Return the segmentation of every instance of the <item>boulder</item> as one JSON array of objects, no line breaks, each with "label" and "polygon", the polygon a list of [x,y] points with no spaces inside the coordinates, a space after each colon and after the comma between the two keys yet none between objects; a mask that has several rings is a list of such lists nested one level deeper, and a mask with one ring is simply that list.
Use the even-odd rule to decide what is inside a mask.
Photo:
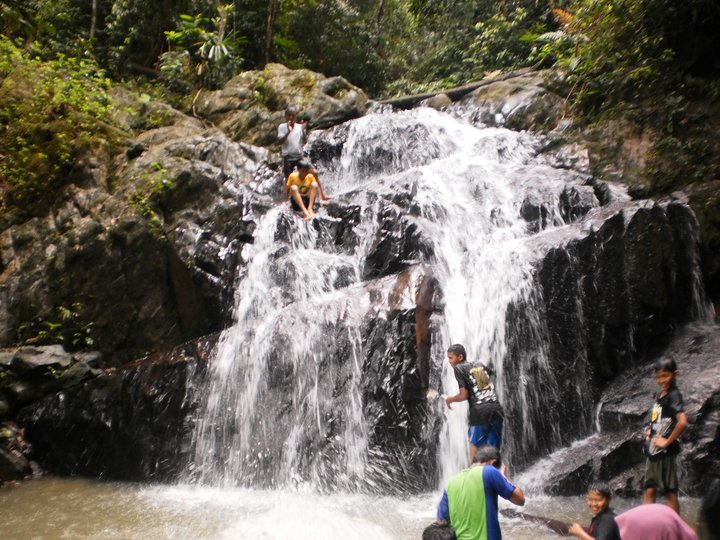
[{"label": "boulder", "polygon": [[291,70],[280,64],[268,64],[263,70],[243,72],[228,82],[222,90],[201,92],[195,102],[196,113],[220,128],[234,140],[261,146],[272,146],[277,148],[277,127],[285,120],[284,109],[290,105],[296,106],[307,119],[310,129],[323,129],[363,115],[368,107],[368,99],[364,92],[341,77],[328,77],[306,70]]},{"label": "boulder", "polygon": [[23,406],[63,389],[71,388],[88,379],[95,377],[100,372],[94,368],[102,362],[100,353],[96,351],[79,353],[69,353],[61,345],[51,345],[47,346],[30,346],[0,351],[0,419],[14,415]]},{"label": "boulder", "polygon": [[217,334],[133,362],[116,369],[105,370],[101,375],[76,386],[51,395],[22,409],[18,416],[18,424],[24,428],[26,439],[32,443],[34,455],[45,470],[67,475],[76,474],[127,480],[145,480],[166,481],[176,476],[188,459],[189,447],[190,417],[198,403],[189,398],[193,378],[203,369],[216,342]]},{"label": "boulder", "polygon": [[526,73],[482,86],[465,96],[449,109],[465,116],[475,125],[505,127],[515,130],[528,130],[546,132],[555,128],[562,118],[564,107],[564,99],[549,89],[545,79],[547,72],[540,71]]},{"label": "boulder", "polygon": [[[644,472],[643,429],[646,416],[657,388],[652,363],[647,363],[625,372],[612,382],[599,398],[600,407],[598,414],[600,432],[559,451],[534,465],[523,476],[528,479],[540,473],[543,477],[535,484],[541,484],[547,493],[563,495],[576,495],[584,493],[592,481],[606,481],[613,491],[624,496],[637,497],[642,493]],[[720,368],[715,352],[720,349],[720,327],[714,326],[689,327],[675,339],[664,354],[675,359],[679,369],[678,385],[684,397],[689,426],[681,437],[682,451],[678,459],[680,489],[685,493],[696,496],[701,495],[711,479],[720,475],[717,457],[720,453]]]},{"label": "boulder", "polygon": [[[593,210],[580,222],[585,224],[581,231],[566,227],[545,231],[540,245],[535,277],[538,292],[526,301],[540,304],[543,317],[542,327],[528,314],[535,312],[523,304],[510,307],[507,316],[508,354],[512,361],[505,361],[507,387],[517,391],[506,396],[508,427],[514,433],[534,432],[533,436],[507,442],[507,450],[520,466],[592,430],[594,423],[593,412],[601,389],[626,370],[654,358],[669,344],[679,325],[702,317],[706,299],[695,293],[702,291],[697,259],[686,250],[697,250],[697,222],[681,202],[670,201],[663,203],[618,201]],[[546,385],[540,395],[534,387],[524,392],[510,381],[541,377]],[[521,404],[537,401],[537,407],[530,407],[532,418],[523,418]],[[521,369],[531,369],[533,373],[523,373]],[[539,355],[546,360],[532,360]]]}]

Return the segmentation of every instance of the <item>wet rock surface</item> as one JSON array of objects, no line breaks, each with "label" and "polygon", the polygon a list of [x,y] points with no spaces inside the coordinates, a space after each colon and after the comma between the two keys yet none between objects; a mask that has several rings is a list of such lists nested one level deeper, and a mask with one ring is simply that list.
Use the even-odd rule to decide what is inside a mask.
[{"label": "wet rock surface", "polygon": [[284,111],[287,106],[294,105],[307,121],[310,129],[323,129],[363,115],[369,105],[367,97],[362,90],[352,85],[342,77],[327,77],[307,70],[291,70],[279,64],[268,64],[264,70],[245,72],[230,80],[222,90],[201,93],[196,101],[197,113],[213,123],[235,140],[241,140],[256,145],[276,145],[277,126],[285,121]]},{"label": "wet rock surface", "polygon": [[[584,492],[592,481],[606,481],[616,493],[628,496],[637,496],[643,491],[644,465],[645,460],[642,437],[643,425],[654,395],[658,390],[654,377],[653,363],[647,363],[627,371],[612,382],[601,396],[598,417],[601,432],[558,452],[534,467],[546,469],[542,483],[546,492],[563,495],[572,495]],[[679,368],[678,386],[684,397],[689,426],[680,438],[682,451],[678,458],[680,488],[683,493],[696,496],[702,495],[712,479],[720,476],[717,457],[720,452],[720,365],[717,360],[717,352],[720,348],[720,328],[716,326],[688,327],[673,341],[663,355],[676,359]]]},{"label": "wet rock surface", "polygon": [[189,399],[189,390],[198,371],[205,365],[218,337],[211,336],[205,339],[189,343],[165,353],[159,353],[116,369],[109,369],[80,385],[60,391],[20,410],[17,420],[34,446],[31,453],[45,470],[68,475],[83,475],[126,480],[170,480],[187,464],[192,413],[198,404]]},{"label": "wet rock surface", "polygon": [[[262,72],[240,76],[223,90],[198,99],[199,113],[222,129],[209,128],[196,119],[152,106],[162,121],[134,120],[144,126],[110,174],[90,166],[82,180],[68,187],[51,214],[0,231],[0,346],[14,343],[22,322],[51,319],[59,306],[83,304],[82,317],[92,323],[100,357],[83,359],[73,353],[46,351],[42,360],[30,354],[0,353],[0,369],[23,375],[0,389],[0,414],[17,415],[42,466],[55,472],[137,480],[173,479],[187,461],[193,411],[197,405],[188,388],[210,357],[214,336],[171,349],[185,340],[227,327],[231,322],[236,280],[245,272],[244,250],[252,241],[261,217],[277,206],[282,186],[275,174],[277,155],[248,143],[272,144],[295,77],[305,77],[314,90],[299,105],[315,111],[310,125],[319,128],[364,114],[368,99],[344,81],[268,67],[279,80],[261,81]],[[506,402],[509,451],[519,467],[593,430],[595,403],[604,400],[601,420],[610,432],[601,434],[583,458],[570,458],[547,485],[551,493],[582,493],[589,477],[604,478],[626,493],[638,491],[637,441],[632,437],[640,403],[652,393],[615,404],[601,393],[618,378],[662,352],[682,325],[698,318],[697,223],[684,201],[630,201],[623,189],[588,176],[587,154],[555,132],[532,151],[560,171],[550,187],[539,186],[541,178],[530,175],[519,212],[533,236],[537,295],[531,299],[544,310],[546,322],[539,326],[524,305],[511,305],[507,319],[509,360],[505,368],[507,381],[542,380],[552,391],[523,419],[517,405],[523,396],[509,394]],[[370,436],[370,480],[391,489],[398,476],[407,479],[395,488],[409,492],[434,487],[443,404],[426,398],[428,389],[439,384],[440,361],[428,358],[433,334],[437,334],[444,298],[424,264],[434,259],[432,245],[417,226],[419,213],[411,177],[400,190],[382,189],[365,194],[378,219],[369,230],[360,227],[367,209],[349,196],[333,200],[310,225],[318,237],[317,248],[348,254],[364,241],[372,245],[359,278],[381,307],[363,323],[362,398]],[[552,132],[560,123],[558,101],[534,74],[468,95],[456,113],[474,111],[477,123]],[[438,157],[416,143],[429,135],[417,122],[392,133],[373,133],[378,143],[356,158],[358,175],[384,170],[394,175]],[[697,481],[705,474],[717,474],[718,397],[702,387],[687,392],[699,396],[686,454],[684,482]],[[310,156],[331,171],[346,149],[350,127],[346,124],[312,136]],[[312,468],[316,455],[342,452],[334,440],[347,420],[338,415],[328,420],[328,432],[309,431],[299,467]],[[337,357],[327,359],[325,383],[341,392],[350,374],[340,346]],[[279,355],[268,376],[281,397],[288,390],[290,368]],[[68,385],[28,385],[26,375],[68,372]],[[385,137],[406,137],[412,143],[399,158],[382,149]],[[334,287],[346,287],[354,282],[353,268],[339,263],[333,270]],[[285,240],[298,218],[289,211],[281,213],[277,241]],[[548,337],[548,373],[540,373],[539,337]],[[277,251],[277,278],[290,268]],[[124,361],[157,349],[164,351],[130,364]],[[532,423],[532,442],[520,437]],[[502,210],[496,209],[495,225],[503,225]],[[249,110],[259,92],[263,103]]]}]

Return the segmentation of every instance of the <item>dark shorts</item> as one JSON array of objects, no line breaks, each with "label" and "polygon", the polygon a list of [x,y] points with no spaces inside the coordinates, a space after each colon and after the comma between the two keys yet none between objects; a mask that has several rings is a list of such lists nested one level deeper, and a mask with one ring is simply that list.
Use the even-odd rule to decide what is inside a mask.
[{"label": "dark shorts", "polygon": [[283,159],[283,171],[285,182],[288,177],[293,171],[298,164],[302,160],[302,156],[292,156],[288,157],[284,156]]},{"label": "dark shorts", "polygon": [[468,431],[468,440],[476,447],[487,445],[492,445],[499,449],[501,445],[502,435],[503,420],[499,419],[483,425],[475,426],[469,426]]},{"label": "dark shorts", "polygon": [[645,480],[644,484],[645,488],[655,488],[662,492],[672,492],[677,491],[678,487],[676,460],[676,454],[666,454],[659,457],[655,457],[652,459],[648,458],[646,462],[645,476]]},{"label": "dark shorts", "polygon": [[[301,209],[299,205],[298,205],[293,197],[290,197],[290,200],[292,208],[297,211],[301,211]],[[301,195],[301,198],[306,208],[306,209],[310,210],[309,203],[309,197],[306,195]]]}]

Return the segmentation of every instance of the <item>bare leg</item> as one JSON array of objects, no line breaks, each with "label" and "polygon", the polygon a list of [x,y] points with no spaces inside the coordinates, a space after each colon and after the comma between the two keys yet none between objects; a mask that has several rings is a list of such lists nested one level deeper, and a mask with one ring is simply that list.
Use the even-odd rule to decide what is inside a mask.
[{"label": "bare leg", "polygon": [[667,507],[668,506],[673,509],[676,513],[680,514],[680,508],[678,496],[677,492],[668,491],[665,495]]},{"label": "bare leg", "polygon": [[474,460],[475,455],[477,448],[471,441],[469,444],[469,465],[472,465]]},{"label": "bare leg", "polygon": [[316,182],[313,182],[310,187],[308,194],[309,202],[309,206],[308,210],[312,218],[315,216],[314,209],[314,205],[318,189],[318,186]]},{"label": "bare leg", "polygon": [[309,212],[304,203],[301,195],[297,186],[291,186],[290,191],[291,196],[295,202],[300,208],[304,218],[306,219],[311,219],[312,215]]},{"label": "bare leg", "polygon": [[656,501],[656,497],[657,489],[652,487],[648,488],[646,488],[643,498],[643,504],[648,504],[657,502]]}]

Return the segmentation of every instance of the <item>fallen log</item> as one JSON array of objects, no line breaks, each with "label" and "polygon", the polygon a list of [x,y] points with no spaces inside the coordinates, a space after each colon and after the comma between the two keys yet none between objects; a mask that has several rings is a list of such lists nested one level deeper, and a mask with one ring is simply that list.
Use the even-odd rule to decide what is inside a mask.
[{"label": "fallen log", "polygon": [[433,92],[380,100],[379,103],[385,105],[390,105],[394,108],[399,109],[410,109],[422,101],[433,97],[440,94],[446,94],[453,102],[458,100],[462,97],[478,88],[497,82],[520,76],[535,70],[535,68],[525,68],[495,77],[491,77],[480,81],[448,89],[440,90]]},{"label": "fallen log", "polygon": [[567,537],[572,536],[568,531],[571,524],[558,520],[541,516],[537,516],[517,511],[513,509],[501,509],[500,512],[503,516],[510,518],[515,518],[544,526],[560,536]]}]

